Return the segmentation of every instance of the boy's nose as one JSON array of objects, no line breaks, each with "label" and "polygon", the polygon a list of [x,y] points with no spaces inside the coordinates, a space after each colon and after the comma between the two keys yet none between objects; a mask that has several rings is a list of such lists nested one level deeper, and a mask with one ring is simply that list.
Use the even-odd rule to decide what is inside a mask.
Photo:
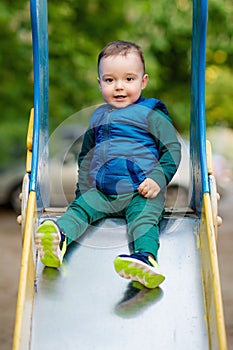
[{"label": "boy's nose", "polygon": [[117,80],[115,84],[115,89],[118,90],[122,90],[123,89],[123,85],[121,80]]}]

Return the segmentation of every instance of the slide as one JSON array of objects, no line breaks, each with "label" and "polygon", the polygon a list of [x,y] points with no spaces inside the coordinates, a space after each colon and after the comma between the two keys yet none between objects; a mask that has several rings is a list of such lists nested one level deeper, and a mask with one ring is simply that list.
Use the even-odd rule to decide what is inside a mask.
[{"label": "slide", "polygon": [[208,335],[206,325],[201,266],[201,259],[198,243],[199,219],[192,214],[188,214],[187,217],[166,217],[161,224],[161,246],[159,260],[166,279],[160,288],[150,290],[140,285],[123,279],[116,274],[113,265],[113,260],[117,254],[128,252],[128,247],[124,220],[108,220],[100,222],[98,226],[90,228],[80,241],[71,245],[66,255],[64,265],[58,270],[45,267],[38,261],[36,273],[34,304],[32,320],[31,349],[36,350],[48,350],[58,348],[90,350],[95,349],[106,349],[117,350],[121,348],[139,350],[143,347],[150,349],[195,349],[204,350],[208,349]]},{"label": "slide", "polygon": [[160,235],[161,245],[159,252],[159,262],[166,279],[159,288],[149,290],[137,283],[133,283],[118,276],[113,268],[113,260],[119,254],[128,252],[128,246],[125,223],[123,219],[100,221],[97,226],[90,227],[88,231],[81,239],[70,246],[60,269],[44,268],[38,258],[34,243],[34,233],[41,220],[51,217],[55,219],[61,215],[57,208],[49,209],[48,172],[48,43],[47,0],[30,0],[33,43],[34,78],[34,105],[31,113],[27,141],[27,150],[26,173],[24,180],[22,194],[22,213],[18,220],[22,226],[23,242],[13,345],[13,350],[40,350],[69,349],[73,350],[116,349],[134,350],[149,349],[181,350],[185,349],[202,350],[227,350],[226,338],[216,244],[217,234],[217,194],[213,179],[210,159],[212,154],[206,146],[205,119],[205,46],[208,8],[206,0],[193,0],[193,25],[192,48],[190,154],[192,166],[193,194],[190,209],[167,212],[161,223]]}]

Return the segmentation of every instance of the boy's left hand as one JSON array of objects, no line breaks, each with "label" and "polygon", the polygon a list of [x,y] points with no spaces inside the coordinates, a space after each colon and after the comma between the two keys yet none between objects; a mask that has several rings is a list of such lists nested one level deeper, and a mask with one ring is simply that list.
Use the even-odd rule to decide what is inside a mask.
[{"label": "boy's left hand", "polygon": [[154,198],[157,196],[161,189],[157,182],[150,178],[146,178],[140,185],[138,188],[138,191],[143,197],[148,198]]}]

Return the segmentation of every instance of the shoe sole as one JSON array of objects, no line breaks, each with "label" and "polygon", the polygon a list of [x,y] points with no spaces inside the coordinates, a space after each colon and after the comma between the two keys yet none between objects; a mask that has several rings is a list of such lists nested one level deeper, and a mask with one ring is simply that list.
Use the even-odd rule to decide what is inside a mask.
[{"label": "shoe sole", "polygon": [[129,258],[125,257],[124,258],[120,257],[116,257],[114,261],[114,266],[116,271],[121,277],[135,281],[137,281],[144,285],[146,287],[152,289],[158,287],[165,279],[165,278],[159,271],[145,263],[144,263],[139,260],[128,257]]},{"label": "shoe sole", "polygon": [[62,253],[60,249],[60,243],[61,239],[60,237],[60,233],[58,229],[54,223],[45,221],[37,230],[35,234],[35,241],[40,257],[41,262],[46,266],[48,267],[52,267],[57,268],[61,266],[62,262]]}]

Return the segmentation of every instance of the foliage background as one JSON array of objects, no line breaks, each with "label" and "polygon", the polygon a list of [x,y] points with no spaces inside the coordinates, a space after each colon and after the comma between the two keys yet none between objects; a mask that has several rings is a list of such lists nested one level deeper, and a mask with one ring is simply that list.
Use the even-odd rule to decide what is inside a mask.
[{"label": "foliage background", "polygon": [[[135,41],[144,48],[147,70],[150,76],[150,83],[144,95],[160,98],[166,103],[176,126],[180,132],[187,133],[189,129],[190,56],[192,23],[192,0],[162,0],[158,1],[148,0],[136,2],[132,0],[113,2],[109,0],[87,0],[83,1],[71,0],[48,0],[49,22],[50,95],[49,100],[50,125],[51,131],[66,118],[81,109],[103,101],[97,85],[96,60],[99,51],[110,41],[119,39]],[[1,120],[0,127],[1,167],[25,154],[25,143],[29,112],[33,104],[33,83],[31,33],[29,0],[2,0],[0,4],[0,55],[1,73],[0,96]],[[232,0],[209,0],[209,14],[207,44],[206,97],[207,126],[220,125],[233,127],[233,11]]]}]

